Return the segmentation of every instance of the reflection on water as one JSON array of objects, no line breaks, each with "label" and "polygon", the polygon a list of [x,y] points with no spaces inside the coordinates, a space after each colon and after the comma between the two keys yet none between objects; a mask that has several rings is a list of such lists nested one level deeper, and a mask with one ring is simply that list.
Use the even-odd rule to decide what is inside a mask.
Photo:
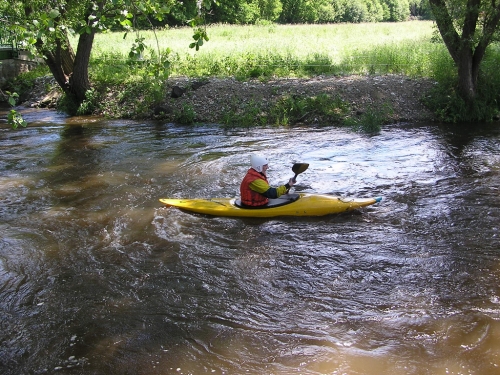
[{"label": "reflection on water", "polygon": [[[0,128],[0,236],[0,370],[6,374],[34,373],[95,374],[489,374],[500,373],[500,316],[499,197],[500,131],[496,128],[391,125],[372,137],[336,128],[308,128],[223,131],[215,127],[179,127],[169,124],[102,121],[95,119],[40,116],[33,112],[30,127],[16,131]],[[195,215],[160,206],[159,197],[224,197],[237,195],[240,181],[248,167],[249,154],[258,150],[271,159],[270,182],[280,184],[292,176],[291,164],[306,161],[311,167],[299,176],[296,191],[364,197],[383,196],[383,202],[353,214],[310,218],[234,219]]]}]

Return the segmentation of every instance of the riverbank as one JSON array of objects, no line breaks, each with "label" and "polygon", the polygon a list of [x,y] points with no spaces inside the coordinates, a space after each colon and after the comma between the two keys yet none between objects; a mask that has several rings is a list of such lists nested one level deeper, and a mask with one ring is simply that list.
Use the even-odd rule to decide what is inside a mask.
[{"label": "riverbank", "polygon": [[[264,83],[258,81],[240,82],[233,79],[211,79],[205,84],[195,90],[189,90],[180,98],[167,98],[165,104],[171,108],[191,106],[196,114],[198,122],[220,122],[228,112],[240,109],[252,102],[262,104],[262,110],[269,108],[281,98],[288,97],[307,98],[325,94],[332,98],[339,98],[348,106],[352,116],[360,116],[370,111],[379,110],[385,106],[390,109],[387,120],[395,122],[411,122],[432,121],[435,116],[422,104],[421,99],[430,91],[434,84],[432,81],[424,79],[411,79],[407,77],[398,75],[386,75],[382,76],[358,76],[332,77],[320,76],[308,79],[286,79],[272,80]],[[185,79],[172,79],[171,86],[189,87],[189,81]],[[303,121],[309,123],[315,123],[315,117],[304,116]]]},{"label": "riverbank", "polygon": [[[238,114],[257,107],[260,113],[270,109],[283,97],[309,98],[324,94],[332,98],[338,98],[346,105],[349,117],[358,118],[369,112],[386,108],[386,122],[413,122],[434,121],[434,115],[422,103],[422,98],[427,95],[435,84],[430,80],[420,78],[416,79],[400,75],[391,75],[373,76],[369,75],[357,76],[353,75],[344,77],[322,76],[311,78],[297,78],[279,79],[262,82],[256,80],[243,82],[230,78],[191,79],[186,77],[173,77],[168,80],[164,98],[161,103],[146,108],[137,114],[137,104],[145,99],[138,97],[126,100],[120,99],[118,88],[109,88],[97,114],[109,117],[158,118],[177,123],[180,117],[189,115],[191,121],[199,123],[224,123],[228,121],[228,114]],[[44,77],[37,80],[35,87],[24,99],[22,106],[55,108],[61,92],[52,85],[51,77]],[[321,119],[313,112],[303,116],[301,122],[310,124],[321,123]]]}]

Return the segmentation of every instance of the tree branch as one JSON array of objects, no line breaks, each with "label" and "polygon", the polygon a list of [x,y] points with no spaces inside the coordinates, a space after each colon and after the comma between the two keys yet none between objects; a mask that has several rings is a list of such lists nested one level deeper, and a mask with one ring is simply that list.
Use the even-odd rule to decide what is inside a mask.
[{"label": "tree branch", "polygon": [[436,23],[445,44],[450,54],[454,61],[458,64],[460,57],[460,37],[457,32],[454,26],[453,20],[447,8],[446,4],[444,0],[429,0],[429,1],[433,14],[436,19]]}]

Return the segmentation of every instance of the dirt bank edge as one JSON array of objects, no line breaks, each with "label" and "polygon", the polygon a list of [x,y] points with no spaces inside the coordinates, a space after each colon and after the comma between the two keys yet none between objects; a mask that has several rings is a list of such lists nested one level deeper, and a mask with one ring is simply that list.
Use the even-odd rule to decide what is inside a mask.
[{"label": "dirt bank edge", "polygon": [[[232,78],[210,78],[198,79],[183,77],[171,77],[167,82],[167,88],[163,102],[153,108],[148,109],[149,113],[144,113],[142,117],[153,117],[161,113],[161,117],[168,121],[174,121],[175,116],[184,108],[192,108],[195,114],[195,122],[221,123],[225,113],[243,108],[251,102],[258,103],[263,108],[273,103],[280,97],[287,95],[295,95],[306,97],[328,94],[332,97],[339,97],[349,105],[353,116],[358,116],[366,112],[386,105],[393,109],[390,120],[394,122],[418,122],[435,121],[435,116],[422,103],[422,98],[428,95],[435,83],[429,79],[408,77],[399,75],[388,75],[378,76],[365,75],[341,77],[321,76],[311,78],[296,78],[276,79],[263,82],[256,80],[242,82]],[[24,102],[23,106],[38,107],[53,107],[60,94],[60,90],[56,89],[47,92],[45,88],[50,87],[47,81],[50,77],[39,80]],[[127,117],[114,112],[113,108],[130,107],[130,113],[133,113],[132,103],[116,103],[106,107],[101,114],[110,117]],[[185,89],[183,95],[177,98],[171,97],[172,88],[176,86]],[[110,88],[106,100],[116,100],[117,94]]]}]

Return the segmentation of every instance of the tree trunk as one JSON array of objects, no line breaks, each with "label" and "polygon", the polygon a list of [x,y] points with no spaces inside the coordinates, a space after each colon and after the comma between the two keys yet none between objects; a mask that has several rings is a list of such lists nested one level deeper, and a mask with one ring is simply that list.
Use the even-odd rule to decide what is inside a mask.
[{"label": "tree trunk", "polygon": [[85,33],[80,35],[75,60],[72,77],[70,77],[70,91],[76,100],[77,104],[81,104],[85,99],[86,93],[91,87],[88,72],[89,62],[95,34],[93,30],[90,34]]},{"label": "tree trunk", "polygon": [[55,43],[55,48],[50,50],[46,48],[42,40],[38,40],[36,44],[37,49],[44,57],[44,59],[51,72],[59,85],[65,93],[69,93],[69,79],[72,73],[75,59],[75,55],[68,39],[67,35],[65,35],[65,41],[58,39]]},{"label": "tree trunk", "polygon": [[477,95],[477,87],[478,73],[479,69],[474,66],[472,51],[468,50],[463,50],[459,52],[459,57],[457,62],[458,74],[458,91],[460,96],[465,102],[468,107],[472,106]]}]

